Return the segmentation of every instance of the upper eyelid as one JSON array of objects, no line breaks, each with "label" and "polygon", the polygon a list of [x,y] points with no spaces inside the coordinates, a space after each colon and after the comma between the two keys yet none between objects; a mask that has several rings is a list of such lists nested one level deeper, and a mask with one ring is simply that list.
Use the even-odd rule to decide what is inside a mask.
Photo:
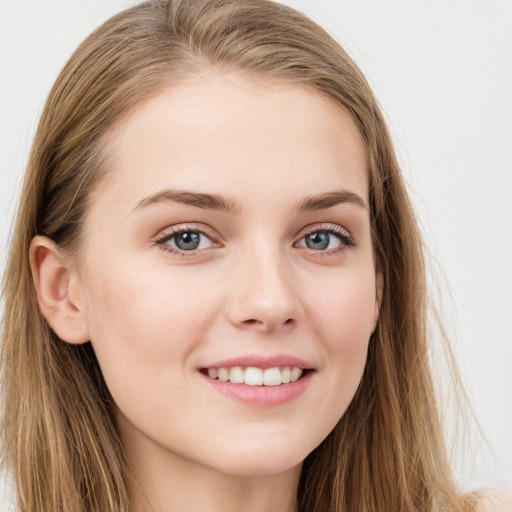
[{"label": "upper eyelid", "polygon": [[315,232],[320,231],[324,231],[333,232],[339,234],[345,234],[352,239],[352,233],[346,228],[338,224],[330,223],[317,223],[306,226],[299,231],[296,236],[301,238]]},{"label": "upper eyelid", "polygon": [[220,238],[212,229],[203,224],[185,223],[167,227],[160,231],[155,237],[156,240],[161,240],[166,238],[170,238],[175,235],[180,233],[189,232],[197,232],[202,234],[213,240]]}]

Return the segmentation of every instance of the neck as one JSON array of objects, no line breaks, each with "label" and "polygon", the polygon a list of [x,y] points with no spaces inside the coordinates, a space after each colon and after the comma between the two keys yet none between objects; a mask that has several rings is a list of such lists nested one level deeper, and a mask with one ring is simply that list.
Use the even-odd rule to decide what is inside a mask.
[{"label": "neck", "polygon": [[212,512],[269,512],[297,512],[296,494],[300,475],[301,465],[276,474],[268,475],[234,475],[185,459],[174,453],[165,452],[155,447],[151,441],[147,439],[147,443],[124,443],[126,454],[131,471],[129,490],[131,501],[133,505],[132,512]]}]

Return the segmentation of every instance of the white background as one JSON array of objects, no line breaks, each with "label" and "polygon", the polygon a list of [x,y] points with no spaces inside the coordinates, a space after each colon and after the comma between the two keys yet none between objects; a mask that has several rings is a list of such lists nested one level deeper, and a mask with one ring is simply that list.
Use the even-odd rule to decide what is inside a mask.
[{"label": "white background", "polygon": [[[357,0],[285,0],[287,4],[300,9],[325,27],[348,51],[367,76],[386,114],[409,187],[423,226],[429,252],[438,270],[435,279],[441,289],[443,314],[472,403],[486,440],[471,438],[468,453],[473,455],[457,468],[464,487],[503,485],[512,481],[512,327],[512,65],[512,0]],[[4,264],[8,235],[28,151],[44,100],[61,67],[82,39],[105,18],[136,2],[123,0],[0,0],[0,274]],[[6,503],[6,492],[0,480],[0,504]]]}]

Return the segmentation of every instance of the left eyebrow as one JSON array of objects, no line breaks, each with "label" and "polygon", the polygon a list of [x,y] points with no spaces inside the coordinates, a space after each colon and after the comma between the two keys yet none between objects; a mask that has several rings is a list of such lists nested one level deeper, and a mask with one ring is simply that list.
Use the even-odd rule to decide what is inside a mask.
[{"label": "left eyebrow", "polygon": [[295,209],[302,212],[307,211],[313,211],[327,209],[339,204],[350,203],[362,208],[368,210],[368,206],[362,197],[355,193],[342,190],[344,191],[339,191],[321,194],[307,197],[298,203],[295,207]]}]

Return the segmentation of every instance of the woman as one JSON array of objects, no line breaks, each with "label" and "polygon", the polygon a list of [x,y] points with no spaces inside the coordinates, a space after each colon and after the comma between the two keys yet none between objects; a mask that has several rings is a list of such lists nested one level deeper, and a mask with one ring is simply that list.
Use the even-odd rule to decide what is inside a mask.
[{"label": "woman", "polygon": [[30,511],[255,510],[475,510],[477,497],[458,495],[446,458],[429,369],[425,329],[425,287],[421,242],[384,122],[364,77],[339,46],[315,24],[288,8],[263,1],[200,1],[147,2],[116,16],[92,34],[75,53],[54,86],[41,119],[29,162],[5,279],[2,431],[6,458],[14,470],[20,511]]}]

